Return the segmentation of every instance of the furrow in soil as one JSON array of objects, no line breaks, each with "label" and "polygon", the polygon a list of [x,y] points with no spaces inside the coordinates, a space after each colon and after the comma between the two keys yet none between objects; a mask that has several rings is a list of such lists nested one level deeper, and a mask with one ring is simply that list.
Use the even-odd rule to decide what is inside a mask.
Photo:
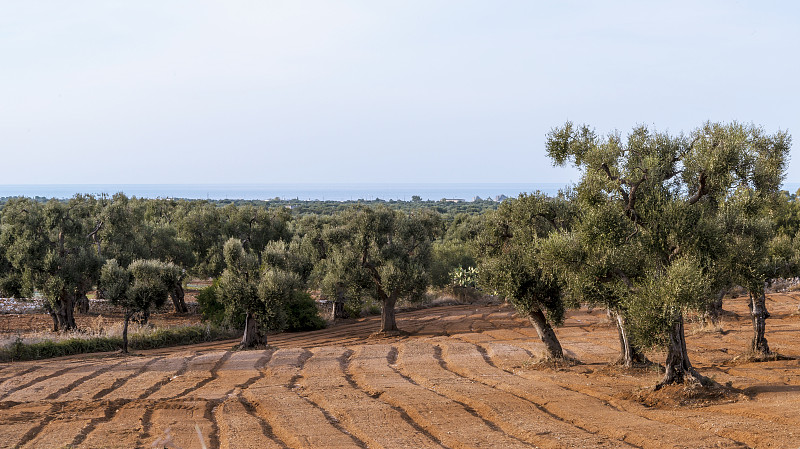
[{"label": "furrow in soil", "polygon": [[228,395],[233,394],[236,389],[256,381],[261,375],[259,368],[269,357],[272,351],[254,350],[252,351],[245,351],[229,352],[225,360],[220,360],[221,364],[217,369],[213,370],[211,380],[188,393],[193,397],[211,400],[224,400]]},{"label": "furrow in soil", "polygon": [[54,403],[54,406],[44,419],[45,425],[25,444],[21,445],[22,448],[56,448],[63,447],[71,443],[91,421],[104,416],[104,408],[92,403],[87,403],[80,401],[66,403]]},{"label": "furrow in soil", "polygon": [[52,408],[51,404],[42,402],[34,403],[26,403],[18,404],[5,402],[0,404],[0,429],[2,429],[2,438],[0,438],[0,448],[4,449],[18,447],[23,441],[23,437],[27,442],[36,435],[25,437],[44,427],[42,421]]},{"label": "furrow in soil", "polygon": [[351,357],[350,370],[353,379],[362,389],[388,403],[401,409],[420,426],[448,447],[457,448],[492,447],[528,447],[532,446],[493,428],[466,408],[436,392],[415,383],[410,379],[401,375],[393,364],[396,351],[391,345],[364,345]]},{"label": "furrow in soil", "polygon": [[26,433],[20,436],[18,440],[13,447],[23,447],[28,443],[36,438],[47,425],[54,417],[54,414],[57,408],[57,405],[53,404],[41,415],[35,417],[37,418],[34,425],[29,427]]},{"label": "furrow in soil", "polygon": [[[771,419],[757,417],[755,408],[746,402],[742,409],[747,411],[743,416],[733,416],[739,404],[727,405],[718,407],[714,406],[688,410],[683,416],[677,417],[672,413],[662,410],[646,407],[634,401],[619,399],[617,392],[608,386],[613,384],[618,392],[620,386],[635,392],[641,388],[641,381],[638,377],[626,375],[626,368],[604,364],[599,370],[605,373],[610,373],[611,377],[603,379],[596,372],[594,377],[587,377],[580,372],[563,371],[559,372],[539,371],[535,372],[538,379],[546,380],[567,390],[594,397],[612,408],[636,414],[650,420],[650,426],[659,427],[664,423],[684,427],[701,432],[712,432],[718,436],[753,447],[770,446],[775,447],[774,441],[790,439],[792,435],[790,428],[797,427],[792,425],[781,425],[776,423],[775,415],[769,415]],[[508,357],[510,352],[505,343],[485,343],[476,347],[490,364],[492,363],[486,348],[490,349],[493,354],[502,354]],[[511,347],[525,348],[524,342],[516,342]],[[780,407],[785,408],[787,404],[782,397]],[[658,376],[652,376],[651,383],[657,382]],[[513,369],[512,372],[525,373],[517,369]]]},{"label": "furrow in soil", "polygon": [[102,420],[86,435],[84,447],[97,447],[130,448],[143,444],[142,441],[150,438],[149,432],[155,401],[144,399],[170,382],[173,377],[178,377],[188,369],[189,363],[197,356],[193,354],[186,357],[179,357],[157,358],[151,363],[146,364],[146,369],[137,371],[138,374],[132,377],[117,389],[106,394],[104,398],[112,402],[119,401],[126,404],[115,410],[109,419]]},{"label": "furrow in soil", "polygon": [[117,412],[128,401],[121,400],[109,402],[104,400],[106,404],[104,410],[103,416],[94,418],[82,428],[79,434],[77,434],[71,443],[72,448],[80,446],[95,429],[100,424],[108,422],[115,416]]},{"label": "furrow in soil", "polygon": [[41,366],[37,365],[31,365],[33,366],[21,367],[15,369],[9,368],[3,371],[3,376],[0,380],[0,391],[5,391],[4,383],[12,379],[18,378],[34,371],[41,369]]},{"label": "furrow in soil", "polygon": [[265,427],[266,423],[248,410],[245,404],[240,397],[231,397],[224,401],[215,411],[215,417],[219,427],[220,449],[282,449],[286,447],[271,435],[270,427]]},{"label": "furrow in soil", "polygon": [[[552,383],[544,376],[537,376],[535,370],[518,370],[516,375],[493,366],[485,361],[483,356],[474,344],[450,340],[441,342],[443,359],[451,370],[465,377],[520,397],[546,408],[549,412],[565,421],[594,433],[635,445],[650,448],[658,448],[673,444],[691,447],[739,447],[738,442],[706,432],[702,432],[671,424],[653,426],[653,422],[639,415],[615,409],[597,398],[562,388]],[[489,355],[495,364],[499,365],[495,359],[496,355],[490,347]]]},{"label": "furrow in soil", "polygon": [[[298,393],[296,383],[305,362],[311,354],[303,348],[282,349],[275,352],[265,368],[263,377],[256,381],[242,392],[243,397],[254,407],[256,412],[274,432],[276,436],[288,446],[294,448],[317,448],[322,447],[361,448],[362,446],[357,439],[341,430],[339,425],[329,418],[321,409],[306,398],[301,397]],[[313,423],[313,425],[298,425],[298,423]]]},{"label": "furrow in soil", "polygon": [[187,368],[194,356],[187,357],[168,357],[154,361],[152,364],[148,364],[146,369],[137,371],[137,374],[130,378],[116,389],[105,394],[103,398],[108,400],[127,399],[129,400],[145,398],[156,392],[169,383],[172,379],[180,376]]},{"label": "furrow in soil", "polygon": [[123,362],[119,362],[111,364],[105,364],[105,366],[98,367],[98,369],[91,369],[79,370],[84,372],[81,377],[74,378],[82,373],[76,373],[74,374],[71,372],[63,376],[58,380],[67,380],[74,379],[72,382],[49,394],[45,399],[50,400],[58,399],[64,400],[60,397],[90,380],[101,376],[106,373],[113,370]]},{"label": "furrow in soil", "polygon": [[415,381],[473,409],[483,418],[508,433],[524,441],[542,447],[630,447],[625,442],[595,434],[577,426],[566,423],[552,416],[540,405],[506,392],[491,387],[460,375],[450,369],[442,359],[440,347],[421,341],[406,344],[399,354],[398,365],[403,373],[409,376]]},{"label": "furrow in soil", "polygon": [[45,389],[49,390],[52,385],[57,383],[60,384],[60,380],[53,380],[64,374],[83,365],[71,363],[66,366],[58,364],[52,364],[47,367],[40,370],[36,370],[29,373],[10,380],[3,385],[6,389],[4,392],[0,393],[0,400],[19,402],[23,400],[41,400],[51,392],[50,390],[45,394],[36,394]]},{"label": "furrow in soil", "polygon": [[329,412],[350,432],[366,443],[371,448],[400,448],[404,447],[427,448],[441,448],[442,446],[404,420],[402,415],[386,403],[373,398],[359,388],[346,373],[347,360],[352,351],[339,347],[321,347],[313,350],[313,355],[306,363],[297,384],[301,387],[301,393]]},{"label": "furrow in soil", "polygon": [[188,362],[187,366],[181,373],[177,373],[170,378],[169,382],[165,384],[158,390],[149,395],[147,399],[157,400],[172,399],[184,396],[214,379],[214,369],[219,367],[220,363],[232,355],[230,351],[215,352],[199,355]]},{"label": "furrow in soil", "polygon": [[72,400],[76,399],[80,400],[88,398],[99,399],[114,391],[118,390],[130,380],[135,377],[142,375],[145,371],[149,369],[157,362],[163,359],[163,357],[156,357],[148,359],[131,361],[126,361],[117,369],[81,386],[64,395],[63,399],[68,400]]},{"label": "furrow in soil", "polygon": [[[152,405],[152,415],[149,420],[150,426],[146,428],[141,438],[141,443],[146,447],[169,447],[169,442],[174,446],[185,449],[207,447],[215,447],[209,445],[215,432],[213,422],[209,417],[209,402],[204,400],[189,398],[180,398],[159,401]],[[197,427],[201,430],[198,436]]]},{"label": "furrow in soil", "polygon": [[98,448],[121,449],[138,447],[140,436],[145,430],[145,415],[152,410],[153,403],[145,401],[133,401],[108,411],[106,416],[87,431],[79,446],[87,448]]}]

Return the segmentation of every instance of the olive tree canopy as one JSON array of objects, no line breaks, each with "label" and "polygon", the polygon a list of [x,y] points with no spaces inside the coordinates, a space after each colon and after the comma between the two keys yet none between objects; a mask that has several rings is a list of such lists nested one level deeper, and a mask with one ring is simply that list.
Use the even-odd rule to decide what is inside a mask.
[{"label": "olive tree canopy", "polygon": [[640,344],[667,347],[666,374],[660,385],[692,379],[703,380],[689,362],[684,333],[684,312],[690,309],[701,310],[723,273],[715,268],[721,254],[725,254],[724,230],[719,221],[720,210],[737,190],[748,190],[762,198],[777,193],[782,181],[791,138],[783,131],[768,136],[762,129],[752,125],[707,123],[687,135],[672,135],[651,130],[645,126],[636,127],[625,139],[618,132],[602,137],[586,126],[576,126],[569,122],[547,134],[547,152],[557,164],[572,163],[582,171],[582,177],[575,189],[582,207],[588,210],[610,208],[609,203],[633,225],[633,231],[621,242],[618,238],[613,244],[634,255],[638,264],[627,272],[620,266],[608,273],[626,286],[626,309]]},{"label": "olive tree canopy", "polygon": [[429,285],[429,273],[432,241],[441,233],[441,223],[438,214],[428,211],[420,211],[408,214],[383,207],[355,207],[342,215],[340,223],[328,228],[325,233],[328,250],[324,263],[323,290],[334,297],[338,288],[344,287],[353,298],[369,297],[380,302],[382,308],[380,333],[398,333],[395,314],[395,306],[398,299],[423,294]]},{"label": "olive tree canopy", "polygon": [[568,228],[574,215],[573,207],[565,198],[549,198],[541,193],[531,194],[521,194],[518,198],[504,201],[496,211],[487,213],[483,232],[477,237],[479,283],[485,290],[498,293],[513,303],[521,315],[527,317],[536,330],[550,358],[563,358],[563,351],[551,324],[561,324],[567,304],[563,292],[563,282],[554,272],[543,265],[540,246],[541,241],[551,233]]}]

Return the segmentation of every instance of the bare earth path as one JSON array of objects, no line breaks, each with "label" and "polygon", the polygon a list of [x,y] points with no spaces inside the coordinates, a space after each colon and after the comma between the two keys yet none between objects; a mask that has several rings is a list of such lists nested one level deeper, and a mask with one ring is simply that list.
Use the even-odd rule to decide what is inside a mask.
[{"label": "bare earth path", "polygon": [[[757,363],[735,360],[747,347],[751,331],[744,298],[726,300],[722,330],[701,330],[697,324],[687,325],[689,349],[694,365],[707,375],[740,391],[723,399],[703,399],[681,406],[668,398],[645,405],[634,398],[656,383],[660,374],[652,370],[623,370],[610,364],[617,356],[616,332],[602,310],[574,310],[557,333],[566,351],[583,363],[559,369],[531,366],[530,359],[542,350],[534,331],[507,306],[448,306],[398,314],[400,327],[410,332],[407,337],[371,339],[378,325],[376,317],[313,332],[272,336],[270,350],[231,351],[234,341],[142,352],[128,357],[106,354],[0,365],[0,448],[52,448],[75,447],[108,448],[154,447],[201,448],[200,437],[209,448],[412,448],[723,447],[798,447],[800,438],[800,317],[795,313],[800,295],[776,293],[767,299],[771,314],[766,335],[772,348],[788,359]],[[661,362],[663,353],[648,356]]]}]

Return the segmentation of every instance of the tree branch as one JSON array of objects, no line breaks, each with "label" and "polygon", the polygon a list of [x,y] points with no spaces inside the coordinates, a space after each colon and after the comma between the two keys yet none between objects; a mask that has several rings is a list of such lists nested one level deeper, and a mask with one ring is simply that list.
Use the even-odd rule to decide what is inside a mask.
[{"label": "tree branch", "polygon": [[692,205],[699,201],[702,197],[708,193],[706,181],[707,181],[707,177],[704,171],[701,171],[699,175],[699,186],[697,191],[692,197],[687,200],[687,204]]},{"label": "tree branch", "polygon": [[609,166],[605,163],[601,163],[601,167],[611,181],[622,180],[618,177],[616,177],[611,174]]},{"label": "tree branch", "polygon": [[104,224],[104,221],[101,220],[96,226],[94,230],[87,235],[87,239],[91,238],[95,241],[97,240],[96,237],[97,234]]}]

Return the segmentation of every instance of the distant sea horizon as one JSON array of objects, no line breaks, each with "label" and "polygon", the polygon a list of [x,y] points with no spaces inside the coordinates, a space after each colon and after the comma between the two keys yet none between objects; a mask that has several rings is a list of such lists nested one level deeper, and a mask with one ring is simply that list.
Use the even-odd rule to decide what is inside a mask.
[{"label": "distant sea horizon", "polygon": [[[531,193],[537,191],[553,196],[572,184],[568,182],[532,183],[284,183],[262,184],[32,184],[0,185],[0,197],[26,196],[62,199],[71,198],[77,194],[110,195],[121,192],[130,197],[147,198],[203,199],[216,200],[271,200],[277,198],[284,200],[352,201],[359,200],[389,200],[410,201],[413,196],[419,196],[422,200],[459,199],[470,202],[477,197],[484,199],[501,196],[515,197],[522,193]],[[782,188],[792,193],[800,189],[800,183],[784,183]]]}]

